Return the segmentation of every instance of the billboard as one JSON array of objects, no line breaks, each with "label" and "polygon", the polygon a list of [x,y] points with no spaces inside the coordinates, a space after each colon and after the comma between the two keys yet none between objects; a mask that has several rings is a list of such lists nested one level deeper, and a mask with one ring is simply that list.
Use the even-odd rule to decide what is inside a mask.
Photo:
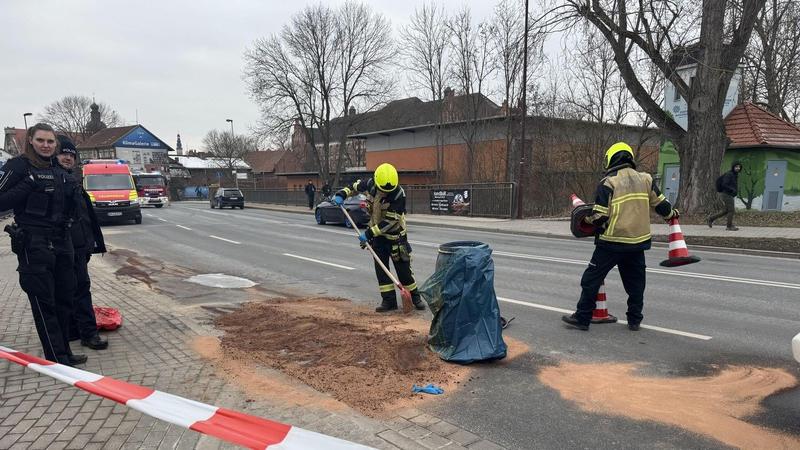
[{"label": "billboard", "polygon": [[433,214],[464,215],[469,215],[470,211],[470,204],[471,198],[469,189],[457,189],[453,190],[447,189],[432,189],[430,197],[430,209]]}]

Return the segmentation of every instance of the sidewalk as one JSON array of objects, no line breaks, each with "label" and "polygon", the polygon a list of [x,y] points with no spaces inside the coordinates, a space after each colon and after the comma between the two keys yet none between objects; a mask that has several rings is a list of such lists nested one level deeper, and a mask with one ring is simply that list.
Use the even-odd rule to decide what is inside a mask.
[{"label": "sidewalk", "polygon": [[[419,214],[410,214],[406,217],[408,222],[414,224],[460,228],[555,237],[572,237],[569,228],[568,218],[544,219],[524,219],[520,220],[473,217],[461,217]],[[724,226],[717,226],[710,228],[704,225],[681,225],[684,234],[691,237],[758,238],[770,239],[774,238],[793,239],[800,239],[800,228],[764,227],[758,227],[740,226],[740,230],[735,232],[727,231]],[[263,209],[312,214],[306,207],[289,206],[268,204],[259,204],[250,202],[246,207]],[[652,224],[652,232],[654,236],[668,237],[668,226],[662,222]]]},{"label": "sidewalk", "polygon": [[[95,257],[90,264],[95,304],[120,308],[125,319],[121,329],[105,334],[111,344],[108,350],[97,352],[73,343],[75,353],[87,353],[90,361],[81,369],[214,405],[236,410],[382,449],[496,449],[500,447],[466,430],[415,409],[405,410],[386,420],[369,418],[349,408],[328,410],[307,398],[289,402],[243,392],[220,376],[216,367],[192,350],[190,342],[197,337],[218,335],[208,323],[197,320],[198,312],[207,314],[201,305],[180,307],[175,301],[150,289],[146,284],[128,277],[117,277],[110,258]],[[235,448],[218,440],[152,418],[120,404],[98,397],[0,359],[0,449],[194,449]],[[10,250],[7,238],[0,238],[0,344],[22,352],[40,356],[41,348],[33,326],[29,303],[17,284],[16,259]],[[266,369],[259,373],[280,378],[279,373]],[[298,390],[312,389],[292,380]]]}]

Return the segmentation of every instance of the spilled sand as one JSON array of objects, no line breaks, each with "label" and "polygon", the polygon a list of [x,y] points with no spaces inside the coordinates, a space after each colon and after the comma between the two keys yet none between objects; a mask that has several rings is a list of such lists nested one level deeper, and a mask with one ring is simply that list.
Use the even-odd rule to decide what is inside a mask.
[{"label": "spilled sand", "polygon": [[[215,365],[225,378],[240,385],[249,394],[261,395],[274,401],[309,405],[332,410],[349,406],[369,416],[386,416],[402,408],[413,407],[421,402],[450,395],[467,381],[472,371],[471,367],[444,362],[425,346],[430,323],[423,316],[395,314],[382,315],[344,299],[310,298],[306,299],[276,299],[245,304],[240,309],[216,318],[215,325],[226,333],[221,338],[201,337],[192,342],[195,350]],[[446,391],[441,397],[411,393],[412,384],[423,385],[434,382]],[[527,352],[527,346],[506,337],[509,348],[507,360]],[[288,376],[283,380],[257,373],[259,366],[277,370]],[[306,386],[297,387],[292,378],[302,381]],[[492,364],[503,365],[504,360]]]},{"label": "spilled sand", "polygon": [[648,420],[675,426],[710,437],[730,446],[752,449],[800,449],[800,439],[747,423],[743,419],[760,411],[760,402],[766,397],[777,392],[798,385],[795,377],[783,369],[731,366],[714,375],[702,377],[672,378],[660,378],[643,376],[636,373],[639,367],[633,364],[582,364],[565,362],[557,366],[544,368],[539,375],[540,381],[559,392],[562,398],[575,402],[584,410],[641,420]]}]

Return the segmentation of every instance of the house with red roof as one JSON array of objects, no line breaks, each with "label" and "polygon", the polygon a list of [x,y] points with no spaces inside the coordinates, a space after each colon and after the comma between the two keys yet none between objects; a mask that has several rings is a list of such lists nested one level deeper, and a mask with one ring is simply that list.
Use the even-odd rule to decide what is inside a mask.
[{"label": "house with red roof", "polygon": [[[790,122],[786,121],[757,104],[750,102],[746,102],[736,106],[725,118],[726,133],[729,141],[720,172],[724,172],[730,169],[733,162],[741,162],[743,169],[739,176],[739,201],[736,206],[767,211],[783,211],[800,210],[800,127]],[[661,150],[660,161],[664,193],[673,201],[676,194],[679,179],[677,152],[668,144]]]}]

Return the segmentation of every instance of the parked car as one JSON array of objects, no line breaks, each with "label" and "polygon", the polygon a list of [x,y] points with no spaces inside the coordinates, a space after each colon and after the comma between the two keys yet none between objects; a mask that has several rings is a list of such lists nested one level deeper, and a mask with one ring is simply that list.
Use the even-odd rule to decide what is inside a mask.
[{"label": "parked car", "polygon": [[237,188],[218,188],[214,196],[210,198],[210,205],[212,209],[216,207],[221,209],[227,206],[227,207],[244,209],[244,194]]},{"label": "parked car", "polygon": [[[315,207],[315,217],[316,221],[319,225],[323,225],[327,223],[339,223],[343,224],[349,228],[353,225],[345,218],[344,214],[338,206],[329,200],[324,200]],[[350,215],[359,227],[366,226],[370,219],[369,212],[367,208],[367,198],[362,193],[345,199],[344,205]]]}]

